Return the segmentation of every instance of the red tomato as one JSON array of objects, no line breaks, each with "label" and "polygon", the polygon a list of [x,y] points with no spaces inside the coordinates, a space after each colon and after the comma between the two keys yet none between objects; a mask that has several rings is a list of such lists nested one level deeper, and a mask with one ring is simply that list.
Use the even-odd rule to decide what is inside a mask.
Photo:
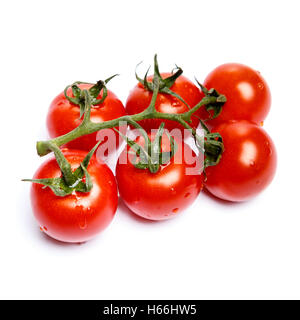
[{"label": "red tomato", "polygon": [[207,179],[205,183],[206,189],[210,191],[213,195],[219,198],[230,201],[242,201],[247,200],[257,195],[269,185],[275,175],[277,159],[275,146],[267,133],[260,127],[247,121],[230,121],[213,128],[212,132],[219,132],[222,136],[225,149],[218,165],[206,168]]},{"label": "red tomato", "polygon": [[[127,99],[125,107],[128,114],[130,115],[139,113],[145,110],[149,106],[153,93],[145,88],[141,83],[138,83],[130,93]],[[204,95],[202,93],[192,82],[185,77],[181,75],[176,80],[174,84],[169,89],[178,94],[192,109],[201,100]],[[189,110],[187,106],[177,98],[165,93],[159,93],[157,98],[155,107],[157,111],[164,113],[178,114],[183,113]],[[139,122],[145,130],[149,132],[153,129],[158,129],[161,123],[165,122],[165,128],[171,131],[172,129],[177,128],[183,130],[183,127],[179,123],[170,120],[150,119],[146,119]],[[198,117],[200,112],[196,112],[192,117],[192,121],[191,126],[194,128],[198,127],[199,121]],[[170,76],[170,72],[161,74],[162,78],[166,78]],[[153,76],[147,77],[148,81],[152,80]]]},{"label": "red tomato", "polygon": [[[171,218],[176,216],[193,202],[198,195],[202,187],[203,175],[199,171],[195,172],[195,164],[192,160],[196,155],[187,144],[177,142],[178,148],[174,157],[166,165],[162,165],[157,173],[152,173],[147,169],[139,169],[134,166],[131,161],[133,156],[128,153],[129,147],[125,148],[121,154],[116,167],[116,177],[120,194],[127,206],[137,215],[150,220],[162,220]],[[165,133],[162,138],[162,152],[170,151],[170,143]],[[144,145],[144,139],[140,137],[136,140],[140,145]],[[178,160],[177,156],[182,156],[183,161]],[[149,135],[153,140],[153,135]],[[189,169],[194,172],[188,172]]]},{"label": "red tomato", "polygon": [[[113,174],[105,163],[93,156],[88,166],[88,171],[92,179],[93,187],[89,193],[74,192],[64,197],[56,196],[51,189],[40,184],[33,183],[31,191],[31,200],[34,214],[41,228],[46,234],[55,239],[66,242],[83,242],[89,240],[109,225],[113,218],[117,207],[118,198],[116,182]],[[34,179],[61,177],[62,174],[54,157],[42,164],[35,174]],[[64,155],[71,165],[74,170],[78,167],[86,155],[86,152],[77,150],[64,150]]]},{"label": "red tomato", "polygon": [[[50,106],[47,118],[47,126],[51,138],[66,134],[76,128],[82,121],[82,117],[80,120],[80,109],[78,105],[73,104],[67,100],[63,92],[62,92],[53,100]],[[117,98],[115,94],[108,90],[107,96],[103,103],[99,105],[92,106],[91,113],[91,121],[98,123],[120,117],[125,115],[125,109],[121,101]],[[96,132],[78,138],[66,144],[66,146],[72,149],[86,150],[87,151],[91,150],[100,139],[102,137],[107,133],[116,137],[116,143],[113,141],[109,141],[112,145],[109,150],[113,150],[118,146],[119,136],[113,129],[100,130],[98,137]],[[78,86],[82,89],[88,89],[92,86],[89,84],[82,84]],[[70,87],[67,92],[68,96],[74,97]],[[98,99],[102,99],[102,90],[97,98]]]},{"label": "red tomato", "polygon": [[[204,85],[207,89],[214,88],[220,93],[225,95],[227,99],[222,111],[218,117],[212,120],[207,121],[208,126],[215,126],[223,122],[230,120],[247,120],[258,124],[262,124],[269,111],[271,103],[271,96],[269,88],[266,82],[259,72],[254,70],[247,66],[235,63],[228,63],[220,66],[213,70],[206,78],[204,82]],[[209,115],[204,108],[201,108],[201,118],[204,119],[209,117]]]}]

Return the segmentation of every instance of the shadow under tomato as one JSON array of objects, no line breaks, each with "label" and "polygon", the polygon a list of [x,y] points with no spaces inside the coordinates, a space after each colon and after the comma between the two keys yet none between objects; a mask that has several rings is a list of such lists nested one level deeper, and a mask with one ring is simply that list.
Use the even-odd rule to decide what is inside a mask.
[{"label": "shadow under tomato", "polygon": [[[70,243],[72,242],[65,242],[58,240],[55,239],[49,236],[45,233],[44,232],[39,230],[40,236],[42,240],[47,242],[48,243],[52,244],[56,246],[65,247],[76,247],[82,245],[83,245],[87,242]],[[90,239],[89,241],[91,241]]]},{"label": "shadow under tomato", "polygon": [[201,193],[207,197],[207,198],[211,199],[215,202],[221,205],[230,206],[240,206],[244,204],[246,202],[235,202],[221,199],[215,196],[211,193],[204,187]]},{"label": "shadow under tomato", "polygon": [[127,216],[134,221],[144,224],[158,224],[167,223],[168,221],[173,219],[159,220],[151,220],[141,217],[136,214],[126,206],[126,205],[121,197],[119,197],[118,206],[119,210],[120,208],[122,212],[123,213]]}]

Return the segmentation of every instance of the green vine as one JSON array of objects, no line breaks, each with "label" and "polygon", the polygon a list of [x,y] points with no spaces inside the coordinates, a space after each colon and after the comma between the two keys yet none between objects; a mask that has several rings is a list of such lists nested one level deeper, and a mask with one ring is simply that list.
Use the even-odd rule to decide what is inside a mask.
[{"label": "green vine", "polygon": [[[149,138],[147,134],[139,124],[138,122],[145,119],[158,119],[175,121],[179,123],[186,129],[190,131],[194,139],[196,145],[200,152],[204,153],[204,167],[216,165],[220,160],[224,148],[221,136],[217,133],[211,133],[202,121],[200,121],[205,133],[204,136],[199,136],[194,128],[190,126],[192,116],[199,108],[204,107],[208,110],[214,110],[214,117],[218,115],[221,111],[223,106],[226,101],[226,97],[213,89],[208,90],[199,84],[205,96],[197,105],[191,108],[189,105],[189,111],[179,114],[162,113],[155,110],[155,105],[158,93],[161,92],[169,94],[176,97],[187,105],[185,101],[170,89],[176,80],[182,73],[182,69],[176,66],[176,72],[169,77],[165,79],[161,77],[158,66],[157,57],[155,54],[154,61],[154,75],[151,83],[147,77],[149,68],[143,79],[136,75],[139,82],[148,90],[153,92],[151,101],[148,107],[143,112],[136,114],[123,116],[119,118],[99,123],[95,123],[90,120],[91,108],[95,105],[102,103],[105,99],[107,95],[106,85],[115,75],[103,81],[99,81],[88,90],[81,90],[78,85],[83,82],[76,82],[66,88],[64,92],[66,97],[71,103],[76,104],[80,107],[80,117],[83,116],[83,120],[79,126],[72,131],[66,134],[47,141],[38,141],[36,146],[38,155],[43,156],[53,151],[63,174],[61,180],[43,179],[45,181],[25,180],[43,184],[49,187],[58,195],[64,195],[69,194],[73,190],[70,186],[76,185],[82,192],[88,192],[91,188],[91,183],[88,178],[87,165],[86,160],[73,174],[59,147],[77,138],[103,129],[114,128],[125,122],[140,130],[147,143],[147,150],[139,146],[133,141],[121,134],[125,140],[136,153],[140,160],[134,165],[140,169],[148,169],[153,173],[157,172],[160,165],[164,163],[168,157],[173,157],[177,146],[173,138],[169,136],[171,150],[168,155],[161,152],[161,140],[164,124],[159,129],[153,142]],[[67,92],[70,87],[72,89],[73,97],[68,96]],[[102,89],[103,94],[101,99],[97,98]],[[97,145],[89,154],[88,158],[89,160]],[[86,184],[83,183],[82,178],[85,174],[86,178]]]},{"label": "green vine", "polygon": [[26,181],[41,184],[45,186],[50,188],[55,194],[55,195],[63,197],[70,194],[74,191],[83,192],[89,192],[93,186],[92,181],[87,169],[89,163],[95,151],[99,145],[101,141],[99,141],[86,156],[75,171],[73,172],[70,164],[65,157],[63,153],[57,145],[50,143],[50,149],[54,152],[56,160],[60,168],[62,173],[61,177],[54,178],[34,179],[24,179],[21,181]]}]

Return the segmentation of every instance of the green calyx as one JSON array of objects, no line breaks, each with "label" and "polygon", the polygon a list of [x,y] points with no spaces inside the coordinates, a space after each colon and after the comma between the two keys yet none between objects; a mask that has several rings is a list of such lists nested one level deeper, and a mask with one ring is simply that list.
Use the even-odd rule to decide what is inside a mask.
[{"label": "green calyx", "polygon": [[53,144],[49,146],[54,153],[58,164],[60,168],[62,173],[61,177],[54,178],[36,179],[24,179],[21,181],[27,181],[44,185],[45,187],[49,187],[55,194],[55,195],[63,197],[70,194],[74,191],[83,192],[87,193],[91,190],[93,186],[92,181],[87,169],[90,160],[101,141],[99,141],[94,147],[86,156],[75,171],[73,172],[71,168],[70,164],[65,157],[59,147]]},{"label": "green calyx", "polygon": [[[157,59],[157,55],[155,55],[154,58],[154,75],[157,75],[158,80],[159,92],[161,93],[165,93],[175,97],[185,104],[190,110],[190,106],[177,94],[171,90],[170,89],[173,85],[178,77],[183,73],[182,69],[176,65],[175,69],[172,71],[172,75],[171,76],[164,79],[162,77],[160,73]],[[155,87],[154,80],[154,76],[152,81],[151,82],[147,80],[148,74],[150,67],[149,67],[143,79],[138,76],[135,72],[136,78],[144,87],[146,89],[153,92]]]},{"label": "green calyx", "polygon": [[206,111],[210,112],[212,109],[213,113],[213,115],[208,119],[213,119],[215,118],[221,113],[223,106],[227,100],[225,96],[221,94],[217,93],[219,92],[213,88],[209,89],[209,90],[206,88],[195,78],[196,81],[200,87],[202,91],[205,95],[205,97],[215,97],[216,99],[216,101],[211,103],[206,104],[205,107]]},{"label": "green calyx", "polygon": [[[107,96],[107,88],[106,86],[109,81],[118,75],[116,74],[104,80],[105,81],[100,80],[95,84],[90,83],[86,82],[77,81],[72,84],[67,86],[64,91],[64,93],[65,97],[73,104],[77,104],[80,108],[80,119],[86,110],[85,105],[86,107],[84,90],[81,90],[79,86],[77,85],[84,84],[89,84],[93,85],[90,89],[86,90],[88,93],[90,100],[91,105],[95,107],[95,106],[100,104],[103,103]],[[68,96],[67,92],[70,87],[72,89],[73,97]],[[98,95],[100,94],[101,90],[103,90],[102,98],[98,100]]]},{"label": "green calyx", "polygon": [[[162,123],[157,131],[153,141],[151,141],[146,132],[136,123],[136,127],[140,130],[145,140],[145,145],[144,147],[132,140],[115,129],[117,131],[130,147],[132,151],[129,151],[129,153],[133,154],[134,158],[132,163],[136,168],[141,169],[148,169],[152,173],[157,173],[161,165],[166,165],[175,154],[178,146],[173,137],[171,137],[167,131],[164,131],[164,123]],[[165,132],[170,142],[170,152],[162,152],[162,137]]]},{"label": "green calyx", "polygon": [[222,154],[224,150],[224,146],[222,138],[220,134],[218,133],[211,133],[202,120],[200,120],[200,123],[203,129],[205,134],[204,136],[204,140],[202,139],[201,141],[197,141],[197,138],[194,134],[195,143],[198,148],[203,148],[204,156],[204,169],[210,166],[214,166],[218,164],[222,156]]}]

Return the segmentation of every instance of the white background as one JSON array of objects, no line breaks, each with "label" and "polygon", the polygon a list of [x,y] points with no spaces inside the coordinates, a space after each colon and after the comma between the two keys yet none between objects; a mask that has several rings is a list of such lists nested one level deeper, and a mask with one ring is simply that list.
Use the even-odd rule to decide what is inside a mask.
[{"label": "white background", "polygon": [[[249,299],[300,298],[300,267],[299,246],[300,242],[299,191],[299,119],[300,115],[299,94],[300,77],[299,22],[299,1],[107,1],[13,1],[0,2],[0,43],[1,169],[0,246],[0,298],[14,298],[149,299],[153,298],[202,299]],[[186,76],[202,81],[210,70],[224,62],[241,62],[261,71],[271,87],[273,101],[271,110],[264,127],[273,138],[278,150],[278,170],[272,185],[261,195],[249,202],[240,204],[227,204],[214,200],[202,193],[192,207],[173,221],[154,223],[135,218],[121,203],[114,220],[107,230],[95,239],[82,245],[68,245],[51,240],[41,233],[32,215],[29,196],[29,184],[20,182],[21,178],[30,177],[44,160],[38,157],[35,150],[35,141],[47,138],[45,119],[50,101],[67,85],[76,80],[95,81],[119,72],[121,76],[111,82],[110,87],[125,103],[128,92],[135,85],[134,68],[142,59],[146,65],[152,63],[154,53],[158,53],[161,70],[171,70],[176,63],[184,69]]]}]

